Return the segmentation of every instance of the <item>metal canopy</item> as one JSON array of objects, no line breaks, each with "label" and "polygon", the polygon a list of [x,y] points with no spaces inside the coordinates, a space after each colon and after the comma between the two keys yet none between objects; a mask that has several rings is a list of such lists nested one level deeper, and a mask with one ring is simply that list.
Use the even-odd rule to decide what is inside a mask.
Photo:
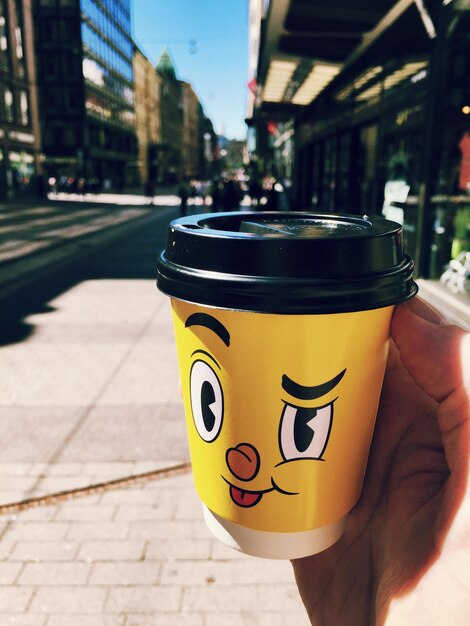
[{"label": "metal canopy", "polygon": [[[381,38],[388,39],[392,37],[383,37],[407,10],[415,4],[415,0],[320,0],[271,0],[262,30],[257,79],[258,86],[257,107],[268,108],[295,108],[309,104],[324,90],[331,81],[342,75],[376,45]],[[418,39],[423,40],[427,38],[417,10],[413,10],[413,24]]]}]

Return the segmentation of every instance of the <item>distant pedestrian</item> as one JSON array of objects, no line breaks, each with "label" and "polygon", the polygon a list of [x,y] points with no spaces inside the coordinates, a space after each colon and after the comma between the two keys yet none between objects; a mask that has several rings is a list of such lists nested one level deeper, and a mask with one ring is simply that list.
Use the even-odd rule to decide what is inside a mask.
[{"label": "distant pedestrian", "polygon": [[154,203],[155,188],[155,184],[153,180],[149,179],[146,184],[146,189],[145,191],[146,195],[149,199],[149,205],[153,205]]},{"label": "distant pedestrian", "polygon": [[183,180],[180,184],[179,188],[180,206],[180,213],[181,217],[187,216],[188,195],[189,195],[187,183]]},{"label": "distant pedestrian", "polygon": [[76,185],[76,192],[79,194],[84,195],[85,193],[85,186],[86,188],[85,180],[83,177],[79,177],[77,180]]},{"label": "distant pedestrian", "polygon": [[220,210],[222,197],[222,191],[221,184],[219,180],[215,179],[212,184],[211,192],[212,202],[212,211],[217,212]]},{"label": "distant pedestrian", "polygon": [[250,181],[249,188],[249,192],[251,203],[251,205],[258,206],[260,202],[263,192],[262,186],[256,178],[254,178]]},{"label": "distant pedestrian", "polygon": [[224,211],[234,211],[238,209],[240,204],[241,198],[241,190],[237,182],[233,178],[229,178],[224,185],[222,193],[222,203]]},{"label": "distant pedestrian", "polygon": [[284,189],[281,183],[273,179],[272,183],[267,195],[267,201],[263,208],[267,211],[278,211],[285,207],[281,206],[282,200],[282,196]]}]

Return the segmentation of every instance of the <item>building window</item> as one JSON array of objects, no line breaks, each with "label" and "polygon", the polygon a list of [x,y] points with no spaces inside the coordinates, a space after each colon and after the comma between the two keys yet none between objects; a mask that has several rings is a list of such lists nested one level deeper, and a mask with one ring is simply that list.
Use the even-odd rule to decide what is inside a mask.
[{"label": "building window", "polygon": [[20,90],[20,115],[21,123],[25,126],[29,124],[29,115],[28,96],[26,90]]},{"label": "building window", "polygon": [[46,129],[44,133],[44,145],[48,147],[51,147],[55,145],[55,137],[54,130],[52,129]]},{"label": "building window", "polygon": [[16,54],[18,59],[21,60],[23,59],[23,53],[22,34],[21,29],[18,25],[15,29],[16,45]]},{"label": "building window", "polygon": [[74,129],[70,128],[65,128],[63,132],[63,142],[64,146],[68,147],[72,147],[76,145],[76,134]]},{"label": "building window", "polygon": [[79,89],[71,87],[65,91],[65,103],[68,108],[74,110],[79,107],[80,99],[80,93]]},{"label": "building window", "polygon": [[5,16],[2,14],[3,10],[3,6],[0,2],[0,51],[5,52],[8,47],[7,37],[6,22]]},{"label": "building window", "polygon": [[43,75],[47,81],[51,82],[57,81],[58,67],[58,59],[57,55],[53,54],[43,54],[42,58],[43,68]]},{"label": "building window", "polygon": [[62,107],[63,101],[62,96],[62,92],[61,88],[54,86],[48,86],[44,93],[44,98],[46,102],[46,106],[50,107],[51,111]]},{"label": "building window", "polygon": [[4,0],[0,0],[0,69],[8,69],[8,60],[7,51],[8,47],[7,30],[6,20],[5,5]]},{"label": "building window", "polygon": [[13,94],[10,89],[6,88],[4,91],[5,118],[7,122],[14,122],[14,113]]}]

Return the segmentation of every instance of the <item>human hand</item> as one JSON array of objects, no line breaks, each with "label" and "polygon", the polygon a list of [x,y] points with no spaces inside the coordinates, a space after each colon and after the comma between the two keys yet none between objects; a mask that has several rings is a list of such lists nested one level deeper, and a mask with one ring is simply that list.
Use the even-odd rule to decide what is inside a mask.
[{"label": "human hand", "polygon": [[470,434],[469,386],[470,380],[470,335],[457,327],[447,325],[437,312],[416,297],[410,302],[397,306],[392,321],[390,351],[375,431],[361,498],[349,516],[344,534],[336,544],[320,554],[293,561],[297,584],[311,621],[316,626],[464,626],[470,618],[470,500],[468,493]]}]

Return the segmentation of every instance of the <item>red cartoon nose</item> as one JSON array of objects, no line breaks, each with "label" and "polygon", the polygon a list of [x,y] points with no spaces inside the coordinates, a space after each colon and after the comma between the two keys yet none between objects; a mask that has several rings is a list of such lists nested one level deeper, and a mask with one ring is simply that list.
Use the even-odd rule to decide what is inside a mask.
[{"label": "red cartoon nose", "polygon": [[234,448],[229,448],[226,453],[226,460],[228,467],[234,476],[241,480],[247,481],[253,479],[259,471],[260,463],[260,457],[256,448],[248,443],[240,443]]}]

